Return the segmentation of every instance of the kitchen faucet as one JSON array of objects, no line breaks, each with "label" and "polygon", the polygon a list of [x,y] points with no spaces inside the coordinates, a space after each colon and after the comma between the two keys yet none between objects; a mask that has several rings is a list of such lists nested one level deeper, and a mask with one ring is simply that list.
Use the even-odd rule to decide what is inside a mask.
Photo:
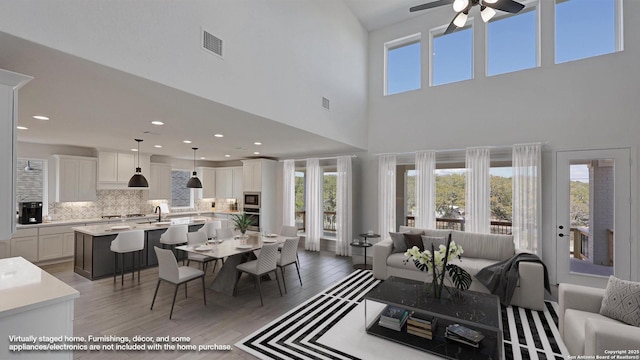
[{"label": "kitchen faucet", "polygon": [[160,207],[161,206],[156,206],[155,211],[154,209],[154,213],[158,213],[158,220],[156,221],[161,222],[162,220],[161,215],[162,217],[162,211]]}]

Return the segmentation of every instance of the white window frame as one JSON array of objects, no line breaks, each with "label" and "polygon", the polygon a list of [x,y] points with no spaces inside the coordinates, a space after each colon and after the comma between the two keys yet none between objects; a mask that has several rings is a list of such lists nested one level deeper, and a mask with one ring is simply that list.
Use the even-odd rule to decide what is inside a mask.
[{"label": "white window frame", "polygon": [[434,39],[441,36],[445,36],[444,33],[449,25],[450,24],[443,25],[433,28],[429,30],[429,86],[432,87],[447,85],[457,83],[463,81],[467,81],[475,79],[475,40],[474,42],[475,32],[474,27],[475,21],[475,17],[469,16],[466,23],[464,27],[456,29],[456,31],[469,29],[470,27],[472,34],[472,40],[471,45],[472,49],[471,72],[471,78],[459,81],[449,83],[434,85],[433,83],[434,63],[433,59],[434,47]]},{"label": "white window frame", "polygon": [[523,69],[499,74],[489,75],[488,71],[489,65],[489,23],[522,14],[532,11],[536,11],[536,64],[534,68],[542,67],[541,66],[541,13],[538,0],[533,0],[529,1],[520,1],[521,4],[525,5],[525,8],[516,14],[504,13],[497,15],[487,23],[485,25],[485,39],[484,43],[485,49],[485,77],[491,77],[527,70],[532,68]]},{"label": "white window frame", "polygon": [[[384,43],[384,85],[383,94],[384,96],[400,94],[401,93],[408,92],[404,91],[399,93],[389,94],[388,91],[388,55],[389,51],[401,47],[411,45],[415,43],[420,43],[420,67],[422,68],[423,61],[422,60],[422,52],[421,33],[417,33],[397,39]],[[422,89],[422,70],[421,72],[419,82],[420,85],[418,89],[408,90],[409,91],[413,91],[417,90]]]}]

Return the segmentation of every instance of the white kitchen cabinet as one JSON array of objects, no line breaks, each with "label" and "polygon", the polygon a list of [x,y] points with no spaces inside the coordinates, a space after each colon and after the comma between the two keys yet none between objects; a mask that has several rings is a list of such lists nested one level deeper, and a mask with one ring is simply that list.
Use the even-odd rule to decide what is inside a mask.
[{"label": "white kitchen cabinet", "polygon": [[201,198],[205,199],[210,198],[216,198],[216,168],[202,167],[198,171],[201,177],[200,177],[203,187],[201,193]]},{"label": "white kitchen cabinet", "polygon": [[259,192],[261,191],[262,177],[262,166],[260,160],[244,160],[243,163],[243,183],[244,191]]},{"label": "white kitchen cabinet", "polygon": [[10,248],[11,242],[11,240],[0,240],[0,258],[6,258],[11,256]]},{"label": "white kitchen cabinet", "polygon": [[70,257],[74,255],[74,233],[73,226],[47,226],[38,228],[38,261],[44,261],[58,259],[66,257]]},{"label": "white kitchen cabinet", "polygon": [[276,191],[277,193],[276,184],[277,162],[273,160],[263,159],[253,159],[249,160],[243,160],[243,176],[244,190],[249,191],[260,192],[261,196],[260,201],[260,224],[263,229],[269,229],[269,231],[278,231],[282,224],[276,224]]},{"label": "white kitchen cabinet", "polygon": [[147,179],[149,184],[149,200],[170,200],[172,195],[171,190],[171,180],[172,182],[171,173],[172,169],[171,165],[151,163],[149,167],[150,177]]},{"label": "white kitchen cabinet", "polygon": [[216,198],[225,199],[233,198],[233,168],[217,168],[215,172],[215,189]]},{"label": "white kitchen cabinet", "polygon": [[62,256],[65,257],[70,257],[74,256],[75,250],[75,234],[76,233],[72,232],[71,233],[67,233],[63,234],[63,241]]},{"label": "white kitchen cabinet", "polygon": [[13,237],[11,239],[11,243],[10,248],[12,257],[21,256],[32,262],[38,262],[38,229],[34,227],[35,228],[21,229],[17,230]]},{"label": "white kitchen cabinet", "polygon": [[243,184],[244,180],[243,167],[232,168],[233,176],[233,198],[237,199],[238,202],[242,202],[243,200],[244,185]]},{"label": "white kitchen cabinet", "polygon": [[[135,173],[136,168],[138,164],[138,156],[133,154],[107,151],[99,151],[98,156],[98,189],[127,189],[129,180]],[[142,170],[142,174],[149,180],[150,174],[150,156],[140,154],[140,166]],[[144,188],[135,188],[139,190]]]},{"label": "white kitchen cabinet", "polygon": [[53,155],[50,160],[49,185],[55,202],[95,201],[97,199],[96,188],[97,178],[96,171],[98,161],[94,158],[60,155]]},{"label": "white kitchen cabinet", "polygon": [[18,110],[18,90],[33,78],[28,76],[5,70],[0,69],[0,168],[4,169],[0,173],[0,183],[4,187],[0,194],[0,239],[5,240],[10,239],[16,228],[16,203],[15,190],[17,153],[16,146]]}]

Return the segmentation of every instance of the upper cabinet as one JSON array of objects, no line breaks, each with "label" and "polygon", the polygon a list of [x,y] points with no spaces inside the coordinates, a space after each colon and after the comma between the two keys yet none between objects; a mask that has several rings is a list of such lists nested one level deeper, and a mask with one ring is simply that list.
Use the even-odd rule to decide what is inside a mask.
[{"label": "upper cabinet", "polygon": [[49,186],[53,201],[58,202],[94,201],[97,199],[96,188],[97,178],[96,174],[97,162],[95,158],[60,155],[53,155],[49,164],[51,168],[49,172]]},{"label": "upper cabinet", "polygon": [[[243,176],[241,167],[230,167],[226,168],[215,168],[215,197],[222,199],[235,199],[240,201],[242,197],[242,192]],[[203,190],[205,186],[203,183]]]},{"label": "upper cabinet", "polygon": [[147,179],[149,184],[149,200],[170,200],[172,196],[171,182],[172,180],[171,175],[172,169],[171,165],[151,163],[149,167],[150,177]]},{"label": "upper cabinet", "polygon": [[259,192],[261,191],[262,177],[262,163],[258,160],[252,160],[248,161],[243,161],[243,185],[244,191],[252,191]]},{"label": "upper cabinet", "polygon": [[[98,189],[123,189],[128,188],[128,180],[134,175],[137,161],[137,157],[133,154],[105,151],[100,151],[98,155]],[[142,169],[142,173],[149,181],[150,173],[150,156],[140,154],[140,166]],[[150,182],[150,188],[153,186]]]},{"label": "upper cabinet", "polygon": [[277,201],[276,196],[276,184],[277,162],[273,160],[261,159],[254,159],[250,160],[243,160],[243,177],[244,191],[261,192],[260,206],[261,210],[260,215],[260,224],[263,229],[268,229],[268,231],[279,231],[280,227],[276,222],[276,205]]},{"label": "upper cabinet", "polygon": [[238,202],[242,202],[243,200],[243,181],[244,183],[243,169],[242,167],[232,168],[233,176],[233,198],[235,198]]},{"label": "upper cabinet", "polygon": [[200,176],[200,179],[202,183],[201,198],[216,198],[216,169],[207,167],[201,167],[197,169]]}]

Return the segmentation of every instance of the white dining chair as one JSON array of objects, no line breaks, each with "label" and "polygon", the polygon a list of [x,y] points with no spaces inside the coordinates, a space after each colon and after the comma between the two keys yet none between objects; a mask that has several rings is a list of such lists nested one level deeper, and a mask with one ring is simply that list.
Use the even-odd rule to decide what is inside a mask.
[{"label": "white dining chair", "polygon": [[[214,273],[216,268],[218,259],[213,257],[208,256],[201,254],[191,252],[187,252],[187,266],[189,266],[191,261],[197,262],[201,263],[201,267],[204,272],[206,272],[206,267],[209,262],[215,261],[213,269]],[[201,246],[207,244],[207,238],[206,233],[199,231],[187,233],[188,245],[193,246]]]},{"label": "white dining chair", "polygon": [[160,242],[164,249],[166,245],[173,251],[176,258],[180,258],[178,257],[175,251],[175,246],[188,243],[187,232],[188,234],[188,225],[174,225],[167,228],[165,232],[161,234],[160,238]]},{"label": "white dining chair", "polygon": [[272,244],[264,244],[257,260],[250,261],[236,265],[236,279],[233,292],[233,297],[237,296],[237,286],[243,272],[247,273],[254,276],[259,292],[261,304],[263,307],[263,299],[261,289],[261,276],[274,272],[276,276],[276,280],[281,297],[282,293],[278,277],[277,266],[276,262],[279,244],[274,243]]},{"label": "white dining chair", "polygon": [[216,229],[217,239],[220,240],[226,240],[233,239],[233,232],[231,228],[218,228],[220,229]]},{"label": "white dining chair", "polygon": [[287,291],[284,270],[285,267],[291,265],[295,265],[301,286],[303,286],[301,278],[297,261],[297,255],[299,240],[299,236],[294,238],[287,238],[285,241],[281,251],[278,255],[276,263],[278,268],[280,268],[282,276],[285,293],[287,293]]},{"label": "white dining chair", "polygon": [[206,307],[206,296],[204,278],[205,273],[201,270],[185,266],[178,266],[177,261],[173,253],[169,250],[154,247],[154,249],[158,259],[158,266],[159,272],[158,281],[150,309],[152,311],[161,281],[165,281],[175,285],[173,299],[169,318],[171,319],[175,303],[177,293],[179,285],[185,284],[185,299],[187,296],[187,282],[200,278],[202,279],[202,285],[204,304]]},{"label": "white dining chair", "polygon": [[204,232],[209,240],[213,239],[217,236],[216,231],[216,229],[221,229],[222,225],[221,221],[217,220],[213,220],[206,223],[197,231],[202,232]]},{"label": "white dining chair", "polygon": [[134,279],[135,269],[135,254],[138,253],[138,283],[140,280],[140,269],[142,261],[142,251],[144,248],[144,242],[145,234],[144,230],[136,230],[132,231],[120,232],[110,244],[110,249],[114,254],[114,283],[115,285],[118,266],[118,254],[121,258],[121,285],[123,285],[123,281],[125,266],[124,255],[128,253],[132,253],[132,280]]},{"label": "white dining chair", "polygon": [[[285,225],[281,227],[280,235],[286,237],[284,238],[289,238],[298,237],[298,228],[294,226],[289,226]],[[296,252],[296,260],[298,264],[299,266],[300,264],[299,259],[297,251]],[[279,249],[282,250],[282,244]]]}]

